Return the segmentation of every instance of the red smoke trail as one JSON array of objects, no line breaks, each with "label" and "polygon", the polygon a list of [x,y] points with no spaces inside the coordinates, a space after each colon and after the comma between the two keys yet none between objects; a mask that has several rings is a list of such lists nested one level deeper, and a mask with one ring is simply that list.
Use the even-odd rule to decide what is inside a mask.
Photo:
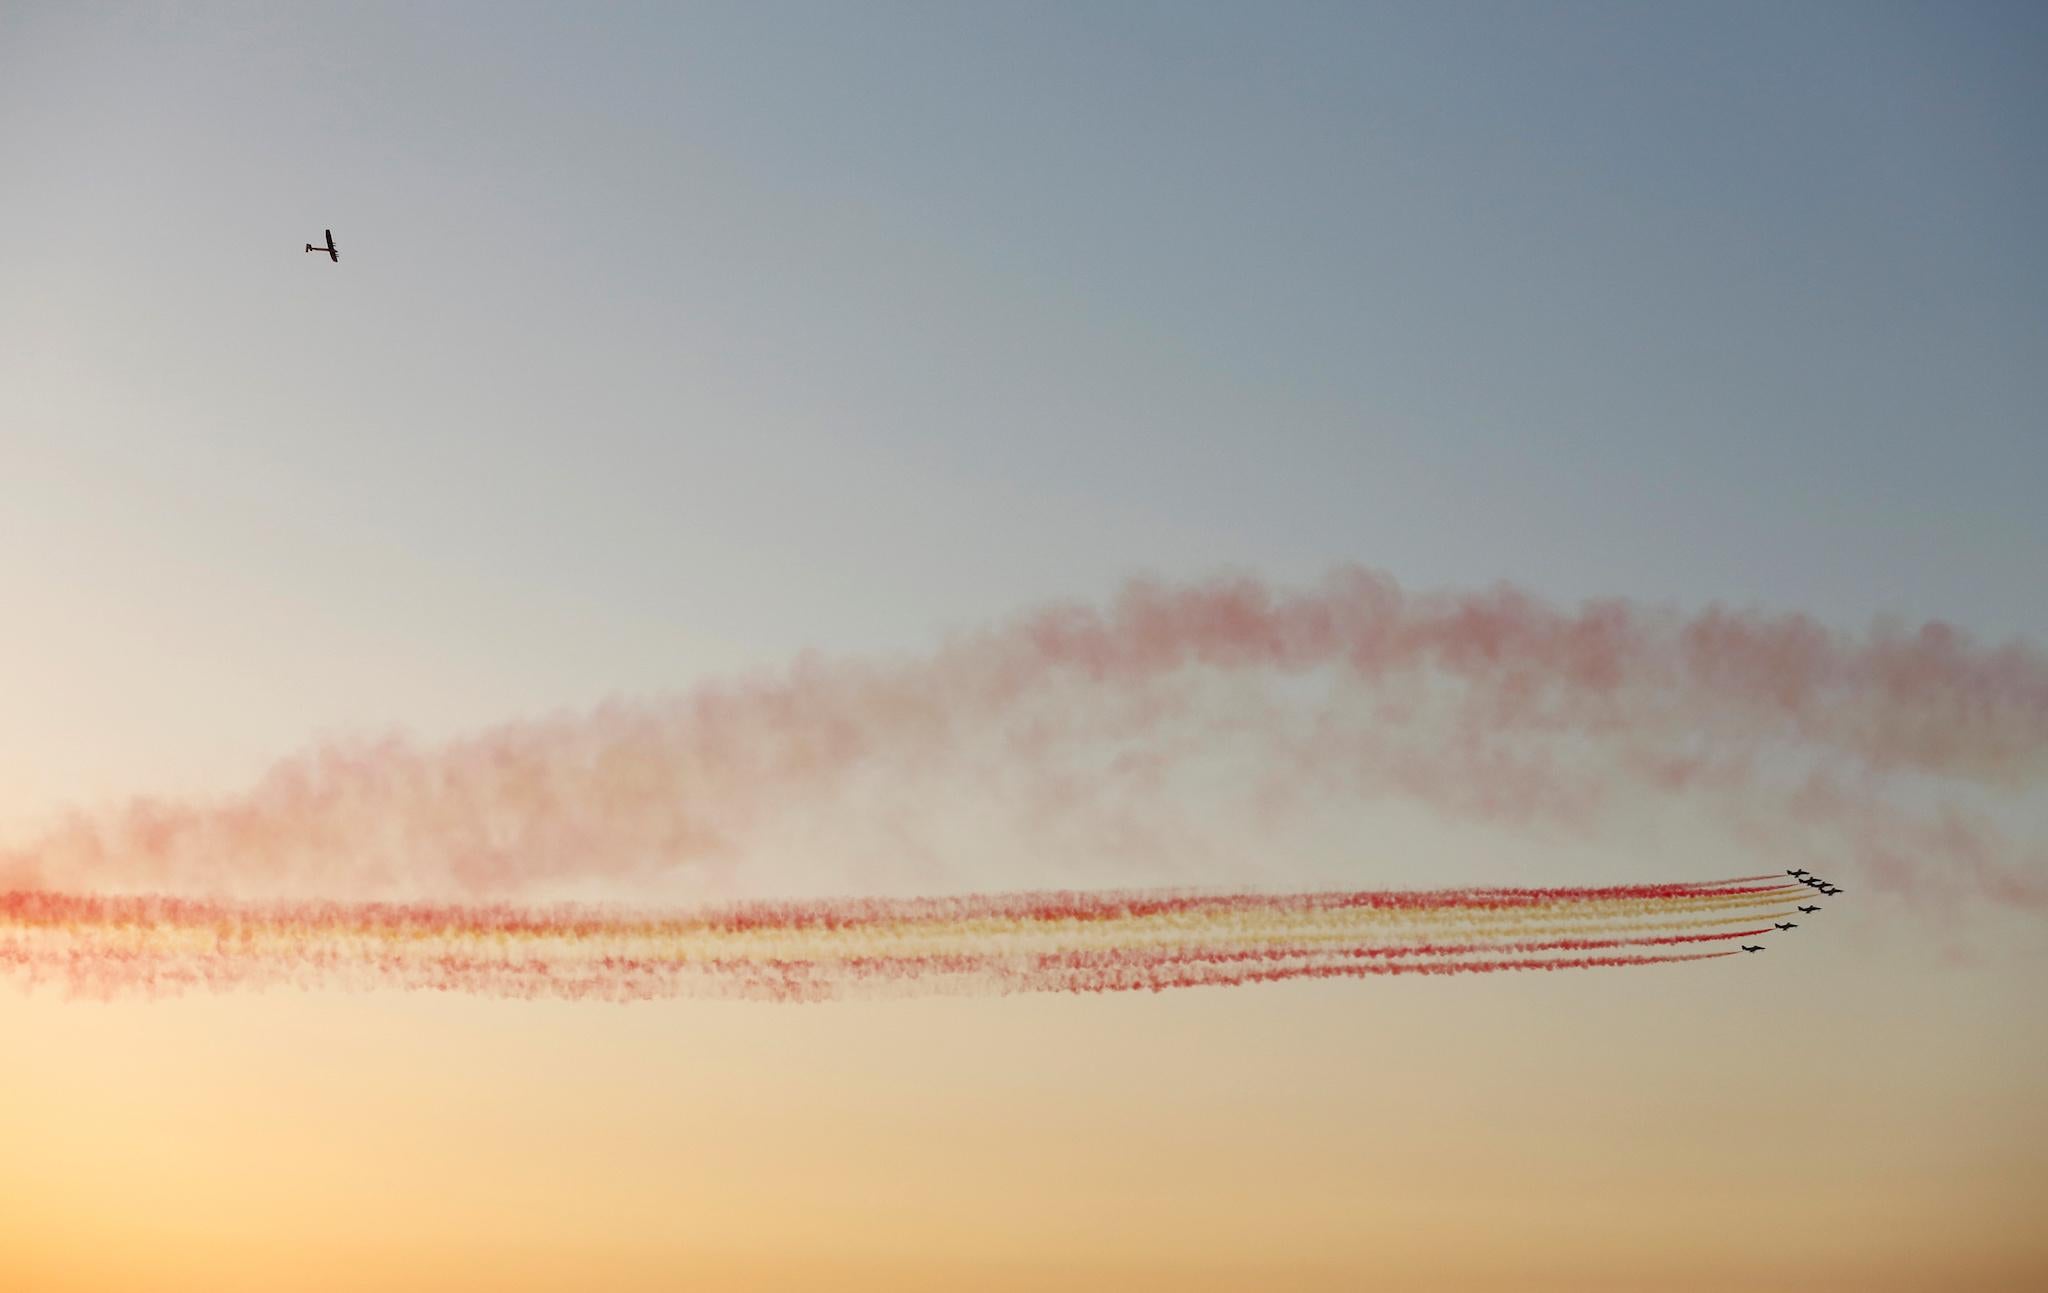
[{"label": "red smoke trail", "polygon": [[242,902],[169,896],[100,896],[27,891],[0,894],[0,924],[14,927],[84,925],[124,928],[168,926],[229,928],[247,923],[369,932],[447,932],[474,935],[734,932],[754,930],[844,930],[879,924],[1000,920],[1038,923],[1124,921],[1158,916],[1335,912],[1367,910],[1438,912],[1521,910],[1534,907],[1585,910],[1589,905],[1652,900],[1677,911],[1686,899],[1770,895],[1777,891],[1682,883],[1510,890],[1461,888],[1433,891],[1345,891],[1290,894],[1187,894],[1123,891],[757,902],[703,908],[675,918],[572,907],[520,908],[500,905],[307,902]]},{"label": "red smoke trail", "polygon": [[[1621,793],[1707,798],[1719,817],[1765,842],[1821,836],[1830,856],[1895,888],[1941,885],[2014,903],[2048,903],[2037,824],[2010,831],[1982,801],[2036,814],[2048,758],[2048,660],[2031,645],[1980,646],[1946,624],[1844,635],[1803,617],[1710,610],[1691,616],[1609,600],[1562,612],[1508,586],[1477,594],[1409,593],[1374,571],[1348,568],[1306,593],[1279,593],[1252,579],[1128,584],[1107,611],[1069,604],[1044,609],[903,663],[801,661],[778,677],[704,686],[678,699],[507,726],[431,749],[396,740],[325,746],[279,764],[245,795],[207,804],[138,800],[119,812],[78,816],[0,859],[0,887],[344,897],[529,898],[599,880],[626,891],[717,862],[745,875],[771,837],[830,809],[864,822],[878,784],[910,844],[962,790],[987,793],[987,832],[1037,842],[1082,829],[1104,869],[1169,845],[1186,799],[1161,791],[1232,738],[1251,747],[1238,785],[1251,835],[1307,805],[1398,793],[1453,815],[1544,816],[1584,824]],[[1330,684],[1309,700],[1287,686],[1312,674]],[[963,888],[988,882],[971,870],[951,878]]]},{"label": "red smoke trail", "polygon": [[972,993],[1158,991],[1173,987],[1232,986],[1307,978],[1328,979],[1417,974],[1441,975],[1652,965],[1718,959],[1733,952],[1633,956],[1519,957],[1473,960],[1390,957],[1368,961],[1321,958],[1287,959],[1248,954],[1105,957],[1029,966],[976,956],[876,958],[821,965],[802,961],[761,961],[688,968],[654,958],[608,957],[570,964],[447,953],[428,958],[367,954],[348,958],[330,953],[289,958],[237,958],[223,951],[162,958],[120,953],[87,953],[39,961],[15,947],[0,945],[0,968],[31,984],[64,983],[75,995],[103,998],[256,988],[425,990],[511,998],[630,1001],[685,996],[724,996],[786,1001],[839,999],[924,984],[936,991]]},{"label": "red smoke trail", "polygon": [[1752,929],[1654,937],[1593,939],[1570,938],[1529,941],[1497,941],[1441,944],[1421,943],[1393,946],[1347,947],[1332,948],[1281,945],[1226,953],[1164,953],[1160,955],[1200,960],[1227,959],[1248,960],[1322,957],[1356,959],[1451,957],[1487,952],[1531,953],[1557,951],[1589,951],[1642,946],[1666,946],[1763,936],[1774,932],[1771,926]]}]

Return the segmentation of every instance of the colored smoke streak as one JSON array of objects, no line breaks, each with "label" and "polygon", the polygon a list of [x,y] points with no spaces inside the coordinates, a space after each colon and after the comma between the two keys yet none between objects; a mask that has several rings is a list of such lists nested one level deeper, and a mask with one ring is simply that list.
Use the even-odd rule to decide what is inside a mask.
[{"label": "colored smoke streak", "polygon": [[1288,980],[1626,967],[1714,959],[1730,952],[1712,945],[1768,933],[1767,927],[1707,928],[1728,919],[1720,907],[1780,902],[1780,888],[1713,882],[1583,888],[1284,894],[1068,893],[755,904],[662,916],[594,909],[319,903],[249,903],[167,898],[111,898],[28,892],[0,896],[0,968],[31,985],[52,984],[89,997],[239,988],[416,989],[500,996],[616,1000],[711,995],[788,1001],[930,993],[1096,992],[1239,985]]}]

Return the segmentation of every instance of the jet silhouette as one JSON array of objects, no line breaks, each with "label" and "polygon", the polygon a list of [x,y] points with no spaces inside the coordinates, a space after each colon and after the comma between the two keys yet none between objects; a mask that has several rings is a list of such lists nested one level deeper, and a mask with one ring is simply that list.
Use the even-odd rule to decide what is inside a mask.
[{"label": "jet silhouette", "polygon": [[335,245],[331,230],[325,230],[326,244],[324,248],[309,244],[305,245],[305,252],[325,251],[334,262],[338,263],[338,251]]},{"label": "jet silhouette", "polygon": [[1814,877],[1810,877],[1800,882],[1810,887],[1819,888],[1823,887],[1823,882]]},{"label": "jet silhouette", "polygon": [[1794,923],[1776,923],[1775,928],[1781,931],[1787,931],[1799,927]]},{"label": "jet silhouette", "polygon": [[1832,896],[1840,893],[1844,891],[1837,886],[1827,885],[1822,885],[1819,890],[1825,895]]},{"label": "jet silhouette", "polygon": [[1786,874],[1796,878],[1805,876],[1810,873],[1802,869],[1787,869]]},{"label": "jet silhouette", "polygon": [[1766,949],[1760,945],[1743,945],[1741,950],[1750,953],[1759,952]]},{"label": "jet silhouette", "polygon": [[1805,914],[1810,914],[1822,909],[1816,905],[1804,905],[1797,908],[1798,912]]}]

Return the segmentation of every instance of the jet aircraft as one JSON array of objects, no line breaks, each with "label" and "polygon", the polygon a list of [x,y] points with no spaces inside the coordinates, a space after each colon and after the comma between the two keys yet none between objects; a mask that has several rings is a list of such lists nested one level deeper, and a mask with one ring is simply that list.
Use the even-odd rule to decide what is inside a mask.
[{"label": "jet aircraft", "polygon": [[1810,873],[1802,869],[1787,869],[1786,874],[1795,878],[1807,876]]},{"label": "jet aircraft", "polygon": [[326,244],[324,248],[311,244],[305,244],[305,252],[311,252],[324,251],[329,255],[331,260],[338,263],[338,253],[331,230],[325,230]]},{"label": "jet aircraft", "polygon": [[1810,914],[1816,912],[1822,908],[1816,905],[1802,905],[1797,908],[1797,911],[1803,914]]},{"label": "jet aircraft", "polygon": [[1776,923],[1775,928],[1781,931],[1788,931],[1799,927],[1794,923]]},{"label": "jet aircraft", "polygon": [[1766,949],[1760,945],[1743,945],[1741,950],[1748,953],[1759,952]]}]

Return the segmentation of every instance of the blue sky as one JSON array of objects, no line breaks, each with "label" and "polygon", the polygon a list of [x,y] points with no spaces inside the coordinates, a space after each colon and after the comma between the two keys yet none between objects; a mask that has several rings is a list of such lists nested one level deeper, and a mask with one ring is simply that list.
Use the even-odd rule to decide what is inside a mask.
[{"label": "blue sky", "polygon": [[[6,752],[18,813],[140,782],[232,781],[316,732],[405,724],[431,733],[780,661],[798,649],[908,648],[1048,597],[1103,595],[1128,574],[1247,570],[1293,581],[1357,560],[1421,587],[1517,580],[1552,595],[1762,603],[1857,627],[1876,614],[1946,617],[1990,636],[2048,633],[2048,435],[2046,18],[2025,6],[615,6],[452,5],[177,9],[14,5],[0,21],[0,268],[1,576],[22,625],[0,648],[7,707],[44,738]],[[338,267],[300,252],[328,226],[344,250]]]}]

